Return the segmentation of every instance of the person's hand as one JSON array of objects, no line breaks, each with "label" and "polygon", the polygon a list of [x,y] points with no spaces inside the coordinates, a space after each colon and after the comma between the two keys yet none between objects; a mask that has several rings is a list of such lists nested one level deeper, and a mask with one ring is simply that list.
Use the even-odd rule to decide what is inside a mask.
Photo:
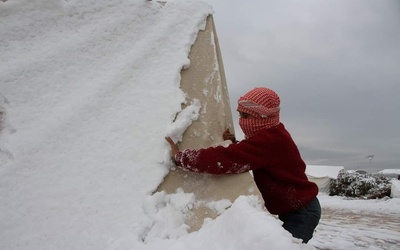
[{"label": "person's hand", "polygon": [[234,134],[231,133],[229,129],[226,129],[223,133],[222,137],[224,141],[226,140],[230,140],[234,143],[236,143],[237,142]]},{"label": "person's hand", "polygon": [[179,148],[178,148],[177,144],[175,144],[171,138],[167,136],[166,138],[165,136],[166,141],[170,144],[171,148],[171,155],[172,159],[175,159],[175,155],[179,152]]}]

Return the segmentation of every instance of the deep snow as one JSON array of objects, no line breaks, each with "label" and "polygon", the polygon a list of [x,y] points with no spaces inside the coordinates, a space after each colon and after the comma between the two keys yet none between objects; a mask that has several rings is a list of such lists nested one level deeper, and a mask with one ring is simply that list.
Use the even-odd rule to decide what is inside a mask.
[{"label": "deep snow", "polygon": [[[115,0],[11,0],[0,5],[0,102],[5,114],[0,140],[0,249],[206,249],[310,249],[313,245],[324,248],[324,234],[317,235],[308,245],[300,244],[281,228],[280,221],[263,210],[261,203],[254,197],[242,196],[232,204],[222,201],[209,205],[222,214],[215,221],[207,220],[200,231],[188,235],[183,220],[189,207],[195,205],[195,196],[181,192],[171,195],[163,193],[152,194],[169,170],[169,151],[163,136],[169,134],[178,139],[193,117],[182,118],[180,123],[172,123],[186,97],[179,87],[181,68],[189,66],[188,54],[198,31],[205,25],[205,17],[213,12],[208,4],[198,1],[170,0],[164,7],[154,1],[134,0],[129,1]],[[397,198],[378,204],[378,211],[399,214],[400,203]],[[346,201],[324,197],[322,203],[341,207]],[[347,240],[338,237],[335,245],[347,245]],[[349,206],[364,206],[363,202]],[[198,108],[194,103],[191,108]]]}]

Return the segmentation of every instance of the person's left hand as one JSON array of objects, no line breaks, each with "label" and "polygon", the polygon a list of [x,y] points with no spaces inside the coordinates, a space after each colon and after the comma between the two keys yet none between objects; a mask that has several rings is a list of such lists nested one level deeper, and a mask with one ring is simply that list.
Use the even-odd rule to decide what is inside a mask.
[{"label": "person's left hand", "polygon": [[175,144],[171,138],[167,136],[166,138],[165,136],[166,141],[170,144],[171,148],[171,155],[172,159],[175,159],[175,155],[179,152],[179,148],[178,148],[177,144]]},{"label": "person's left hand", "polygon": [[229,129],[226,129],[223,133],[223,135],[222,136],[224,141],[226,140],[230,140],[234,143],[236,143],[237,142],[234,134],[231,133]]}]

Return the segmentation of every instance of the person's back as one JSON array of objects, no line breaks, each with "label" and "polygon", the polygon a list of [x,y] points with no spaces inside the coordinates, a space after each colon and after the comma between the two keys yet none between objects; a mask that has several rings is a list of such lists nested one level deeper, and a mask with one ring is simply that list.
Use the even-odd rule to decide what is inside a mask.
[{"label": "person's back", "polygon": [[298,149],[291,137],[282,123],[275,127],[262,130],[252,137],[242,142],[244,143],[253,144],[260,149],[259,156],[262,161],[263,166],[259,168],[253,169],[254,179],[264,199],[268,211],[273,214],[281,214],[296,210],[311,202],[318,193],[318,188],[316,184],[309,181],[305,173],[305,164],[301,157]]}]

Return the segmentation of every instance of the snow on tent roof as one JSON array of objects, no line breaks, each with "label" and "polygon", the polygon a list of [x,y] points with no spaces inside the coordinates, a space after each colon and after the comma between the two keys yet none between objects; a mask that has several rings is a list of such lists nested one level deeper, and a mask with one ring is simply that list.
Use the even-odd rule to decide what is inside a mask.
[{"label": "snow on tent roof", "polygon": [[333,166],[313,165],[307,165],[306,168],[306,174],[310,176],[317,177],[328,177],[334,179],[336,179],[340,171],[344,169],[344,167],[342,166]]},{"label": "snow on tent roof", "polygon": [[[242,197],[216,220],[207,222],[207,227],[194,234],[188,234],[182,219],[187,206],[194,206],[190,194],[158,195],[150,196],[168,171],[170,158],[164,137],[186,97],[180,89],[180,70],[190,65],[188,54],[200,29],[204,28],[206,17],[213,13],[211,6],[201,1],[173,0],[162,6],[155,1],[134,0],[42,1],[20,0],[0,3],[0,88],[5,116],[0,141],[0,249],[113,249],[228,249],[232,250],[269,248],[268,249],[300,249],[300,245],[292,242],[292,236],[282,228],[278,220],[264,212],[261,204],[249,197]],[[155,240],[143,243],[150,232]],[[245,228],[247,236],[242,237]]]},{"label": "snow on tent roof", "polygon": [[400,175],[400,169],[383,169],[385,170],[378,171],[378,173],[383,174],[396,174]]}]

